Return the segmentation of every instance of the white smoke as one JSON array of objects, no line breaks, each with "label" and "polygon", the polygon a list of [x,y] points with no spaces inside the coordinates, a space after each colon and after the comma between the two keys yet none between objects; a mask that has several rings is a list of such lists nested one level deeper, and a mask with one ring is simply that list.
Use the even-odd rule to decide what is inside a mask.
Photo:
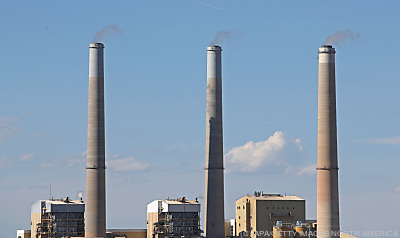
[{"label": "white smoke", "polygon": [[93,38],[92,42],[102,42],[105,36],[112,35],[114,35],[122,33],[122,32],[118,25],[107,25],[109,26],[105,26],[104,28],[97,32],[96,33],[95,37]]},{"label": "white smoke", "polygon": [[83,191],[78,191],[77,196],[76,195],[77,200],[81,200],[83,197]]},{"label": "white smoke", "polygon": [[348,40],[355,41],[359,38],[360,38],[361,34],[359,33],[353,32],[352,30],[348,29],[344,30],[346,31],[338,31],[335,33],[331,35],[325,40],[324,45],[338,45],[344,41]]},{"label": "white smoke", "polygon": [[210,44],[211,45],[219,45],[221,44],[223,40],[232,38],[233,37],[233,33],[230,29],[229,31],[221,31],[217,32],[213,40]]}]

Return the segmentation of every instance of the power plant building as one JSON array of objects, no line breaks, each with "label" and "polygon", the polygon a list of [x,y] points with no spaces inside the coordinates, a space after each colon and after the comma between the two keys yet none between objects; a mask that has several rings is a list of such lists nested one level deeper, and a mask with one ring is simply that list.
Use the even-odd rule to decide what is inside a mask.
[{"label": "power plant building", "polygon": [[146,238],[147,234],[147,230],[145,229],[108,229],[106,230],[107,234],[107,238]]},{"label": "power plant building", "polygon": [[31,238],[31,231],[29,230],[17,230],[17,238]]},{"label": "power plant building", "polygon": [[250,237],[257,237],[256,231],[273,231],[273,227],[278,220],[287,223],[293,223],[299,221],[305,221],[305,200],[296,196],[283,196],[279,194],[265,194],[261,192],[255,192],[254,196],[249,196],[247,195],[241,198],[236,201],[236,236],[240,236],[242,234],[246,234]]},{"label": "power plant building", "polygon": [[34,203],[31,207],[31,238],[50,238],[73,237],[84,237],[85,233],[84,215],[85,209],[85,203],[81,200],[71,200],[68,198],[57,200],[40,200]]},{"label": "power plant building", "polygon": [[196,237],[200,236],[202,232],[200,228],[200,203],[196,200],[186,200],[184,197],[179,199],[155,200],[147,205],[147,238],[181,237]]}]

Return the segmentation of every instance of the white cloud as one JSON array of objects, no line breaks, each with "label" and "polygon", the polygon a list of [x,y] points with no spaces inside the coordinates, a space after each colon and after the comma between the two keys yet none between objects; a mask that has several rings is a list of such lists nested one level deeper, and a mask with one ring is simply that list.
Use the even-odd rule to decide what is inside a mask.
[{"label": "white cloud", "polygon": [[107,167],[112,170],[119,172],[138,171],[145,170],[149,168],[150,167],[150,163],[148,163],[142,162],[137,160],[132,157],[128,157],[130,158],[114,159],[113,159],[107,162]]},{"label": "white cloud", "polygon": [[[257,142],[251,141],[242,146],[236,147],[230,150],[225,156],[225,164],[228,171],[251,172],[267,168],[283,166],[284,167],[289,167],[291,163],[298,163],[299,157],[301,156],[302,148],[300,139],[294,139],[285,133],[277,131],[265,141]],[[288,159],[293,161],[289,163]]]},{"label": "white cloud", "polygon": [[367,142],[377,144],[400,144],[400,136],[396,136],[394,137],[378,138],[376,138],[366,139]]},{"label": "white cloud", "polygon": [[397,193],[399,193],[400,191],[400,186],[397,186],[394,191]]},{"label": "white cloud", "polygon": [[307,165],[303,167],[298,168],[297,171],[296,175],[299,177],[306,176],[311,176],[315,174],[316,174],[316,169],[317,165],[315,164],[310,164],[312,165]]},{"label": "white cloud", "polygon": [[19,159],[21,161],[25,161],[31,159],[34,155],[34,153],[30,153],[22,155],[21,155]]}]

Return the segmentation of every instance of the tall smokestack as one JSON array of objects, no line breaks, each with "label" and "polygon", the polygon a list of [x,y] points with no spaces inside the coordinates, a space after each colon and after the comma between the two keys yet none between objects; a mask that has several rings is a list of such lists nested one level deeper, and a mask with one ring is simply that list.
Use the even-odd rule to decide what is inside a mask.
[{"label": "tall smokestack", "polygon": [[317,230],[318,238],[322,238],[339,237],[340,228],[339,217],[338,173],[337,142],[336,104],[335,73],[335,49],[330,45],[323,45],[319,50],[319,72],[318,107],[318,155],[317,178]]},{"label": "tall smokestack", "polygon": [[224,179],[223,156],[223,139],[222,116],[222,79],[221,56],[222,47],[218,46],[209,46],[207,49],[207,86],[206,133],[206,157],[205,180],[205,216],[204,220],[205,228],[205,237],[210,238],[221,238],[225,237],[224,224]]},{"label": "tall smokestack", "polygon": [[89,60],[89,93],[88,116],[88,130],[87,153],[87,160],[86,195],[85,230],[85,237],[89,238],[100,237],[106,237],[106,205],[105,182],[105,131],[104,108],[104,66],[103,53],[104,45],[101,43],[91,43],[89,47],[90,51]]}]

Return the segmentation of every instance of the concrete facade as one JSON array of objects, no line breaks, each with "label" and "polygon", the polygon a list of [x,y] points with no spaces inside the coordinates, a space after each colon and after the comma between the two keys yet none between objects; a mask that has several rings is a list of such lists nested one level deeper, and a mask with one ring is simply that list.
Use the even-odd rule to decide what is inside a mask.
[{"label": "concrete facade", "polygon": [[336,100],[335,77],[335,49],[329,45],[324,45],[318,51],[319,55],[318,106],[318,155],[317,178],[317,228],[318,238],[322,238],[339,237],[340,226],[339,221],[339,205],[338,182],[338,169],[337,146]]},{"label": "concrete facade", "polygon": [[105,181],[105,132],[104,109],[104,60],[103,53],[104,45],[101,43],[92,43],[89,47],[89,91],[88,114],[88,128],[87,151],[87,165],[86,169],[87,173],[86,182],[86,211],[85,215],[86,221],[85,237],[89,238],[100,237],[106,237],[106,204]]},{"label": "concrete facade", "polygon": [[273,232],[273,227],[277,221],[280,221],[289,223],[293,223],[297,221],[305,221],[305,200],[296,196],[283,196],[279,194],[264,194],[260,193],[253,196],[244,196],[236,201],[236,236],[240,236],[240,233],[249,235],[249,237],[257,237],[257,231],[269,232]]},{"label": "concrete facade", "polygon": [[204,235],[208,238],[221,238],[225,236],[224,225],[224,178],[223,155],[223,139],[222,116],[222,77],[221,56],[222,48],[219,46],[209,46],[207,49],[207,98],[206,121],[206,156],[205,179],[205,198]]}]

